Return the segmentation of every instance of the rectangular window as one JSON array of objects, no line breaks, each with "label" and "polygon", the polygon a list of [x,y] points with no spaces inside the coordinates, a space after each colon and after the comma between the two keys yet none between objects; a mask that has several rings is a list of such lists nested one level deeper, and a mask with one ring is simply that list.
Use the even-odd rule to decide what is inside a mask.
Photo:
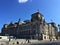
[{"label": "rectangular window", "polygon": [[46,39],[46,36],[44,36],[44,39]]},{"label": "rectangular window", "polygon": [[0,37],[1,40],[3,38],[1,37]]}]

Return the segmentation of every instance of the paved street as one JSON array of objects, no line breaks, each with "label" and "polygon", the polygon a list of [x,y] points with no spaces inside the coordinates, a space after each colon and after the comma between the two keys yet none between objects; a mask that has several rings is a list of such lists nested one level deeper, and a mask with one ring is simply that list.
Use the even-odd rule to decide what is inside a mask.
[{"label": "paved street", "polygon": [[30,45],[60,45],[60,43],[54,42],[56,43],[44,43],[32,44]]},{"label": "paved street", "polygon": [[60,45],[60,41],[53,41],[55,42],[50,42],[38,43],[26,44],[22,44],[25,45]]},{"label": "paved street", "polygon": [[39,43],[37,44],[22,44],[25,45],[60,45],[60,43]]},{"label": "paved street", "polygon": [[[12,45],[60,45],[60,41],[47,41],[49,42],[43,41],[45,42],[40,42],[30,43],[18,44],[9,44]],[[5,45],[10,45],[8,44],[2,44]],[[1,45],[1,44],[0,43],[0,45]]]}]

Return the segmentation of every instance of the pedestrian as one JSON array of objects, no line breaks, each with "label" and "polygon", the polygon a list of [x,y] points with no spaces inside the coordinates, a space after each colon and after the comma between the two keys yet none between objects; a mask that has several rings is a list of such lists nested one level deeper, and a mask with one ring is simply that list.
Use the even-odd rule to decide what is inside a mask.
[{"label": "pedestrian", "polygon": [[18,44],[19,44],[18,40],[17,43]]}]

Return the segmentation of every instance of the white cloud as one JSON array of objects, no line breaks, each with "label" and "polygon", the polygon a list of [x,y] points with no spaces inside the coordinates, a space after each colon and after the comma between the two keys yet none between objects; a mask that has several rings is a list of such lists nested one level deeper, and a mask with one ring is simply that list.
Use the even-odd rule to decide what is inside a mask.
[{"label": "white cloud", "polygon": [[18,0],[20,4],[21,3],[25,3],[29,0]]}]

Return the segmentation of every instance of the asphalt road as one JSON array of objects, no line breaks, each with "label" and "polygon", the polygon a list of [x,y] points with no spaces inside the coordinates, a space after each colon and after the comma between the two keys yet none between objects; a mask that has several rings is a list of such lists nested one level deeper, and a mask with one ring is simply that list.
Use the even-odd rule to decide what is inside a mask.
[{"label": "asphalt road", "polygon": [[[32,43],[20,44],[11,44],[14,45],[60,45],[60,40],[58,41],[51,41],[45,42],[47,41],[43,42],[36,43]],[[8,44],[7,43],[7,45],[8,45]]]},{"label": "asphalt road", "polygon": [[37,43],[29,44],[31,43],[27,44],[22,44],[25,45],[60,45],[60,41],[56,41],[58,42],[51,42],[41,43]]},{"label": "asphalt road", "polygon": [[60,45],[60,43],[39,43],[37,44],[30,44],[33,45]]}]

